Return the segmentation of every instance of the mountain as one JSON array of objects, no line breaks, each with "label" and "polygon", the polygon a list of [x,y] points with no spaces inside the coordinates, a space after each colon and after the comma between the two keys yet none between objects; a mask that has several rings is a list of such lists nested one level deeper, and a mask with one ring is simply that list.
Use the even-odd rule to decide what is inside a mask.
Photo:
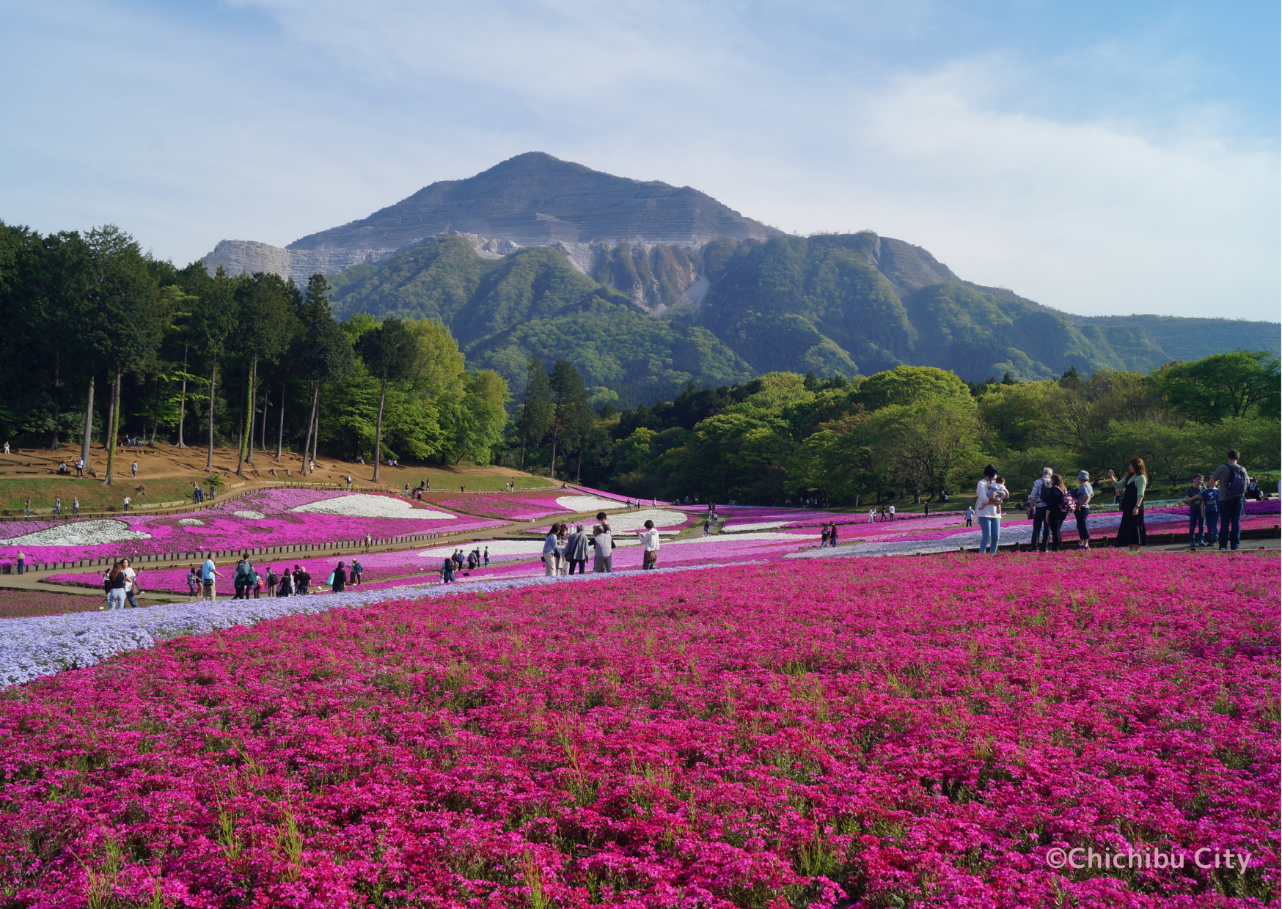
[{"label": "mountain", "polygon": [[335,313],[439,317],[454,331],[471,362],[519,380],[528,354],[573,360],[603,400],[612,389],[625,404],[669,396],[689,381],[717,385],[775,369],[864,375],[903,363],[947,367],[972,382],[1009,373],[1018,380],[1057,376],[1071,367],[1148,370],[1169,361],[1240,348],[1280,350],[1278,323],[1147,316],[1079,317],[1051,309],[1007,290],[966,282],[922,247],[872,233],[788,237],[694,189],[617,177],[537,152],[515,157],[469,179],[438,182],[362,220],[304,237],[284,248],[243,241],[222,241],[204,261],[209,270],[272,271],[304,282],[315,271],[333,276]]}]

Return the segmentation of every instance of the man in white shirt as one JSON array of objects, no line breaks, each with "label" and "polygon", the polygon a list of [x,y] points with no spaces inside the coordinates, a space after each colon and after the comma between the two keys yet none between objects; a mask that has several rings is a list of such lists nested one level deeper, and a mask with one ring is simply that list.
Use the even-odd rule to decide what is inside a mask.
[{"label": "man in white shirt", "polygon": [[215,564],[212,558],[207,558],[202,565],[201,574],[204,598],[212,602],[216,600],[215,580],[218,576]]},{"label": "man in white shirt", "polygon": [[644,546],[642,570],[648,570],[656,568],[658,551],[660,543],[659,534],[652,520],[647,520],[644,525],[644,530],[637,530],[640,541]]},{"label": "man in white shirt", "polygon": [[124,589],[125,591],[125,597],[131,608],[138,608],[138,603],[135,596],[135,580],[138,573],[131,567],[129,559],[123,560],[124,566],[122,572],[125,576],[126,580]]},{"label": "man in white shirt", "polygon": [[889,506],[888,511],[889,520],[893,521],[895,517],[896,511],[895,507],[893,504]]}]

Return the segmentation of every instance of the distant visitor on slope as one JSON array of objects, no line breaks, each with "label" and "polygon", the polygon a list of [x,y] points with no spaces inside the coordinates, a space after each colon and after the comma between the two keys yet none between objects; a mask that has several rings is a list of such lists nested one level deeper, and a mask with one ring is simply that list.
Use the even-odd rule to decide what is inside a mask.
[{"label": "distant visitor on slope", "polygon": [[644,547],[642,569],[647,570],[656,568],[660,541],[659,534],[652,520],[647,520],[644,525],[644,529],[635,531]]}]

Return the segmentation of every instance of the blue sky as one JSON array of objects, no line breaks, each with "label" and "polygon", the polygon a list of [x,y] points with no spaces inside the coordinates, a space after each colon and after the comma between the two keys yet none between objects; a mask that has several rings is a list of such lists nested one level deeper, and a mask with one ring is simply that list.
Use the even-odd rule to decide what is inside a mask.
[{"label": "blue sky", "polygon": [[0,0],[0,166],[0,219],[49,231],[116,222],[160,256],[185,264],[227,237],[278,244],[366,215],[438,179],[464,178],[524,150],[540,150],[612,173],[697,187],[750,216],[798,234],[867,229],[922,245],[968,280],[1006,287],[1052,306],[1082,314],[1149,312],[1278,320],[1280,307],[1279,12],[1278,3],[822,2],[457,2],[266,0],[29,3]]}]

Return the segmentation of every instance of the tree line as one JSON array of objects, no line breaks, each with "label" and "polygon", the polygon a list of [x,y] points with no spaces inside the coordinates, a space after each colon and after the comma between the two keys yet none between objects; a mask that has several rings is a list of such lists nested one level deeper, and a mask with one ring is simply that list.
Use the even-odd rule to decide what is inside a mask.
[{"label": "tree line", "polygon": [[0,309],[7,317],[0,339],[0,432],[7,441],[56,449],[75,439],[87,465],[95,440],[105,447],[104,477],[112,483],[119,439],[169,440],[184,448],[198,438],[207,450],[206,469],[213,470],[215,446],[236,446],[238,474],[255,465],[255,453],[271,453],[279,463],[287,450],[301,455],[304,474],[320,454],[371,459],[375,482],[382,462],[407,457],[422,462],[490,461],[492,448],[502,440],[508,394],[505,381],[491,370],[468,371],[456,341],[438,320],[357,317],[339,324],[331,313],[327,279],[314,274],[304,288],[273,274],[211,275],[199,261],[180,269],[145,253],[134,239],[114,226],[46,235],[0,222]]},{"label": "tree line", "polygon": [[776,372],[742,383],[708,390],[691,384],[671,401],[616,412],[610,405],[592,411],[583,401],[581,381],[569,362],[558,362],[550,375],[532,359],[503,454],[506,461],[638,496],[769,504],[797,497],[815,497],[846,505],[901,499],[937,499],[942,490],[969,491],[986,463],[998,463],[1013,489],[1029,487],[1047,464],[1071,475],[1083,469],[1098,477],[1138,455],[1147,461],[1156,488],[1171,487],[1218,464],[1227,448],[1238,448],[1254,471],[1269,474],[1279,465],[1279,363],[1269,352],[1237,351],[1166,365],[1148,374],[1102,370],[1083,376],[1071,367],[1060,379],[1016,383],[1010,376],[970,385],[945,369],[905,366],[854,379]]}]

